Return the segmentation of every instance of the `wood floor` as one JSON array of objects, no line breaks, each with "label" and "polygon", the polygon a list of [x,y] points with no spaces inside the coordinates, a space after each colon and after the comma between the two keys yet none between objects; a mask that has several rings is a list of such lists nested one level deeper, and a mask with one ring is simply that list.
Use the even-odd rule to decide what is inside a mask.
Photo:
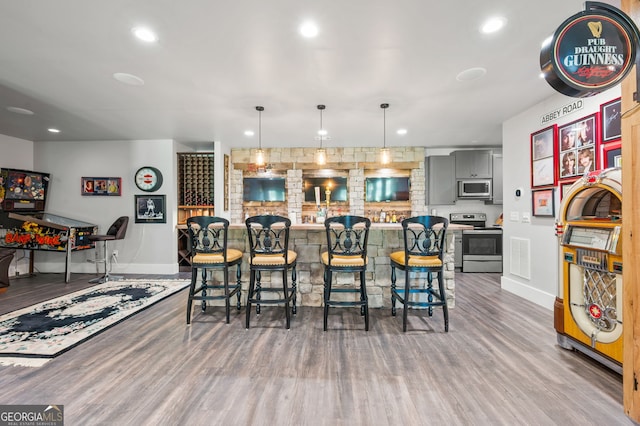
[{"label": "wood floor", "polygon": [[[401,333],[401,310],[395,319],[388,309],[371,309],[371,331],[364,332],[364,322],[357,308],[332,308],[328,332],[323,332],[321,308],[300,307],[287,332],[282,308],[263,306],[261,316],[252,315],[252,329],[244,328],[244,311],[232,310],[231,324],[226,325],[222,308],[196,310],[191,327],[186,325],[186,291],[181,291],[117,325],[38,368],[20,367],[0,367],[1,404],[64,404],[66,425],[492,425],[634,425],[622,412],[622,377],[580,354],[557,347],[552,312],[499,289],[500,274],[456,274],[456,307],[450,311],[450,332],[444,333],[441,308],[430,319],[424,310],[410,312],[408,332]],[[0,296],[0,314],[88,286],[88,275],[73,274],[72,283],[64,284],[62,275],[48,274],[13,281],[9,291]]]}]

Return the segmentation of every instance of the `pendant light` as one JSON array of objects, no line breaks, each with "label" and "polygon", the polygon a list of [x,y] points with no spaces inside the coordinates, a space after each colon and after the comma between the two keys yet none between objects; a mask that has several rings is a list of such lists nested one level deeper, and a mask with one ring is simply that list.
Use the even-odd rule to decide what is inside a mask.
[{"label": "pendant light", "polygon": [[390,161],[390,150],[386,146],[386,109],[390,106],[387,102],[380,105],[383,111],[383,147],[380,152],[381,164],[388,164]]},{"label": "pendant light", "polygon": [[320,147],[316,151],[316,163],[323,166],[326,162],[326,151],[323,147],[323,136],[327,134],[323,127],[323,110],[326,108],[325,105],[317,105],[317,108],[320,112],[320,128],[318,134],[320,138]]},{"label": "pendant light", "polygon": [[256,165],[260,167],[265,165],[265,155],[263,149],[262,151],[261,142],[261,115],[263,110],[264,112],[264,107],[262,106],[257,106],[255,107],[259,114],[259,127],[258,131],[259,147],[257,151],[256,152]]}]

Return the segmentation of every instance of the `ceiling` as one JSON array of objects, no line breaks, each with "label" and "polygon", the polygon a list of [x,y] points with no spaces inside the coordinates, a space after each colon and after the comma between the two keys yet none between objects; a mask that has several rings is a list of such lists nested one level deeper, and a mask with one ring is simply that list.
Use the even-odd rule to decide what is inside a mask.
[{"label": "ceiling", "polygon": [[[581,0],[487,0],[483,1],[369,0],[271,0],[265,1],[237,0],[55,0],[0,0],[0,133],[32,141],[84,141],[158,139],[172,139],[195,145],[215,141],[234,147],[246,148],[258,145],[258,105],[264,106],[260,136],[262,148],[317,146],[320,114],[315,105],[326,104],[322,121],[330,136],[323,146],[448,146],[501,145],[501,123],[555,93],[539,75],[539,54],[542,41],[554,32],[562,21],[585,7]],[[484,36],[478,31],[485,18],[502,14],[508,25],[499,33]],[[148,44],[134,38],[130,29],[144,24],[159,35],[158,43]],[[316,22],[320,32],[316,38],[306,40],[297,29],[307,18]],[[457,74],[475,67],[486,68],[486,76],[468,81],[457,81]],[[115,81],[113,73],[129,73],[144,79],[144,85],[134,86]],[[17,114],[6,107],[31,109],[33,115]],[[390,103],[384,120],[380,103]],[[407,135],[396,135],[397,128],[407,128]],[[57,135],[46,131],[50,127],[61,129]],[[256,133],[252,138],[243,134],[249,129]]]}]

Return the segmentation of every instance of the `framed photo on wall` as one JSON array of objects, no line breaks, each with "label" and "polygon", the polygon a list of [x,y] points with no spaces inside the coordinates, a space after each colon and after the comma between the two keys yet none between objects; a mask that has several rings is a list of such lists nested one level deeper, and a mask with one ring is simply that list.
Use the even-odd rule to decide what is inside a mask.
[{"label": "framed photo on wall", "polygon": [[532,187],[537,187],[553,185],[555,183],[554,158],[554,153],[557,130],[555,125],[531,134],[531,183]]},{"label": "framed photo on wall", "polygon": [[620,139],[621,135],[621,99],[617,98],[600,106],[601,113],[602,143]]},{"label": "framed photo on wall", "polygon": [[166,195],[148,195],[135,195],[135,223],[166,223]]},{"label": "framed photo on wall", "polygon": [[602,145],[602,168],[621,167],[622,163],[621,150],[621,141],[616,141],[618,142],[614,142]]},{"label": "framed photo on wall", "polygon": [[554,188],[547,188],[549,189],[536,190],[532,191],[532,212],[533,216],[554,217]]},{"label": "framed photo on wall", "polygon": [[86,196],[121,196],[121,177],[81,177],[81,195]]},{"label": "framed photo on wall", "polygon": [[558,127],[558,161],[559,179],[564,179],[578,176],[590,171],[596,170],[597,166],[596,133],[596,115],[593,114],[562,126]]}]

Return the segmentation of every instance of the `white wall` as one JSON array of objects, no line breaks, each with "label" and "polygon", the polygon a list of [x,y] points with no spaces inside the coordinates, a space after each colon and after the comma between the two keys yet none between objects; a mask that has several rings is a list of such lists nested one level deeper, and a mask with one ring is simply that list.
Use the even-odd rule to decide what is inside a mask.
[{"label": "white wall", "polygon": [[[52,179],[46,207],[47,212],[98,225],[101,234],[120,216],[128,215],[130,220],[125,239],[110,245],[119,250],[118,264],[113,267],[113,273],[143,273],[172,274],[178,272],[177,258],[176,207],[177,194],[176,161],[176,151],[180,146],[171,140],[140,140],[136,141],[54,142],[35,142],[34,147],[34,170],[50,173]],[[133,180],[136,170],[144,166],[154,166],[163,173],[163,185],[154,195],[166,195],[167,219],[165,224],[135,223],[135,194],[149,194],[137,189]],[[122,177],[122,196],[82,196],[80,190],[82,177]],[[64,272],[64,259],[60,253],[35,252],[35,266],[39,272]],[[91,249],[72,253],[71,272],[95,272],[96,267],[86,260],[94,255]]]},{"label": "white wall", "polygon": [[33,170],[34,152],[34,146],[33,142],[26,140],[0,134],[0,156],[0,167],[29,170]]},{"label": "white wall", "polygon": [[[616,87],[598,95],[582,99],[584,104],[583,109],[544,124],[540,123],[542,116],[563,106],[574,103],[577,99],[557,94],[505,122],[503,126],[504,188],[504,237],[503,241],[504,257],[502,283],[503,288],[552,310],[559,283],[559,245],[554,228],[555,222],[554,218],[531,216],[530,134],[554,124],[562,125],[599,111],[601,104],[620,96],[620,88]],[[512,238],[521,239],[530,243],[529,254],[518,255],[512,242]],[[559,192],[556,188],[555,212],[557,217],[559,209]],[[529,279],[511,272],[520,272],[530,269]],[[522,219],[523,213],[530,214],[532,223],[524,223]],[[515,197],[515,192],[519,187],[522,192],[520,197]],[[518,220],[511,220],[511,214],[518,215]],[[512,263],[511,255],[518,260]],[[523,268],[527,263],[531,268]]]}]

